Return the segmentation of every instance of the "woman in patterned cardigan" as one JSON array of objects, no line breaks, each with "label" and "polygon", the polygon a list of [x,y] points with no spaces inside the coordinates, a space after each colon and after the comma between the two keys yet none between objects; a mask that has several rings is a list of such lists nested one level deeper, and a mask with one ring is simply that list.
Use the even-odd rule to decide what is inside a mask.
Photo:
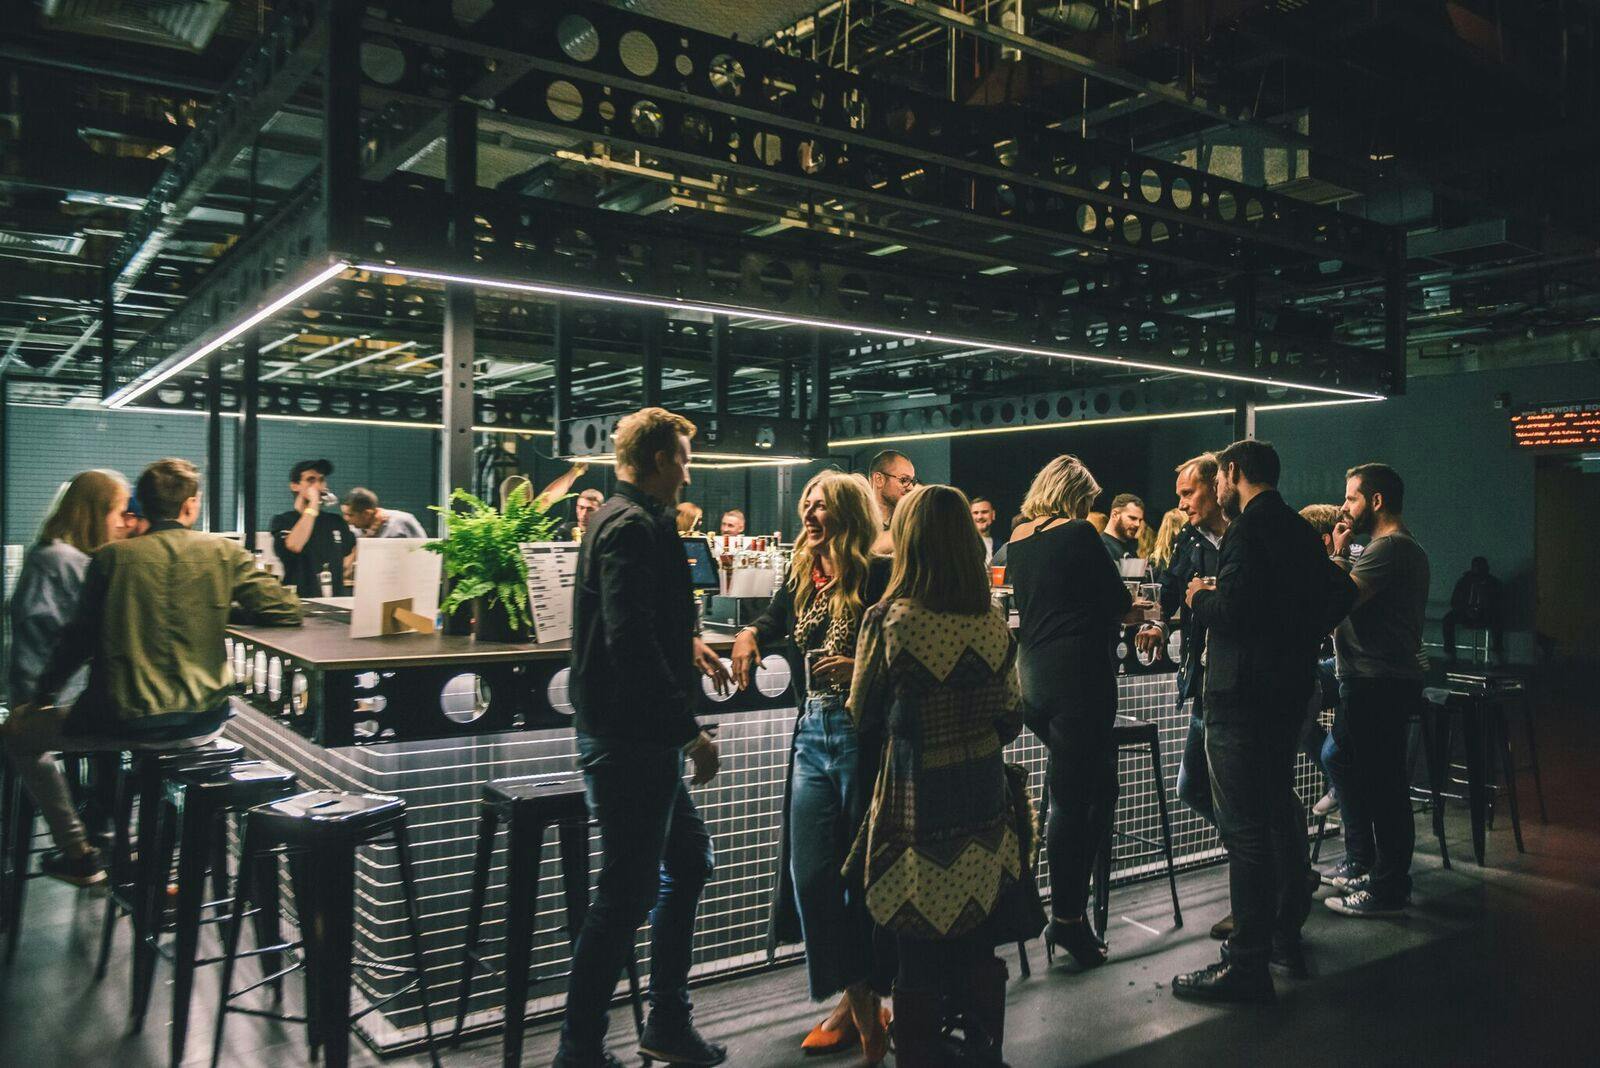
[{"label": "woman in patterned cardigan", "polygon": [[805,939],[810,995],[818,1000],[842,994],[829,1015],[801,1043],[805,1053],[833,1053],[860,1042],[866,1062],[876,1064],[887,1056],[887,1015],[880,1002],[893,975],[893,963],[874,954],[871,921],[859,890],[846,885],[840,868],[864,814],[878,755],[873,740],[859,735],[845,710],[861,617],[882,595],[889,578],[889,560],[870,555],[880,525],[864,482],[839,471],[824,471],[806,483],[800,502],[801,529],[787,580],[759,620],[738,634],[732,656],[733,674],[740,688],[748,686],[762,651],[786,642],[801,709],[791,748],[769,947]]},{"label": "woman in patterned cardigan", "polygon": [[848,708],[861,734],[887,734],[869,813],[850,860],[852,874],[864,880],[867,907],[875,921],[895,938],[900,968],[894,985],[896,1064],[909,1068],[943,1063],[939,1048],[941,1023],[950,1012],[963,1013],[981,1027],[997,1060],[1003,1035],[1006,965],[993,954],[997,939],[987,928],[1004,889],[1021,876],[1022,860],[1002,752],[1022,727],[1022,705],[1016,669],[1017,648],[1002,610],[992,603],[984,568],[984,554],[965,495],[950,486],[927,486],[913,491],[899,502],[891,525],[896,555],[887,593],[863,620]]}]

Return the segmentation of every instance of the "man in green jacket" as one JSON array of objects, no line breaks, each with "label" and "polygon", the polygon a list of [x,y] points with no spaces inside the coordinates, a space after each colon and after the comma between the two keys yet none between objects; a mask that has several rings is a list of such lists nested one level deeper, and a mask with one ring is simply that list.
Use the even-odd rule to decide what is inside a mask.
[{"label": "man in green jacket", "polygon": [[[206,744],[221,733],[234,683],[223,641],[230,617],[259,625],[298,625],[303,617],[298,596],[256,565],[250,554],[230,539],[191,530],[200,513],[199,471],[184,459],[165,459],[148,466],[137,481],[136,495],[151,526],[147,535],[106,545],[91,559],[78,609],[40,681],[37,701],[16,707],[1,732],[9,756],[45,818],[58,851],[42,859],[44,873],[75,885],[88,886],[105,880],[103,857],[87,838],[54,755],[62,749],[78,752],[186,748]],[[53,703],[59,687],[85,662],[90,664],[87,687],[71,708]]]}]

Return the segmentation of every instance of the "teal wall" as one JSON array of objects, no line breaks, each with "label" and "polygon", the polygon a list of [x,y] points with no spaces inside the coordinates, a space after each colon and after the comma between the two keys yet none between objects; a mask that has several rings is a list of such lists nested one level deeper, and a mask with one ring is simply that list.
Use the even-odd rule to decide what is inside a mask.
[{"label": "teal wall", "polygon": [[[6,411],[5,519],[7,540],[13,544],[30,542],[59,486],[85,468],[103,467],[119,471],[132,480],[148,462],[176,455],[203,467],[205,459],[205,418],[188,414],[159,414],[13,406]],[[291,506],[287,473],[298,459],[327,458],[335,465],[332,486],[340,493],[361,484],[375,491],[386,505],[414,512],[427,519],[427,507],[437,499],[436,431],[382,427],[264,420],[261,424],[259,498],[263,524],[269,516]],[[224,424],[222,491],[226,500],[224,529],[235,529],[234,501],[237,419]]]}]

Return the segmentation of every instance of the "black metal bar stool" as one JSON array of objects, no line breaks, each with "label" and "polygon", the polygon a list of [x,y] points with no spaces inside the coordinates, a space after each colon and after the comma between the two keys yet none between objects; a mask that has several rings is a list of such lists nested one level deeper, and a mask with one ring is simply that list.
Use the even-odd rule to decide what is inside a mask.
[{"label": "black metal bar stool", "polygon": [[1140,835],[1113,829],[1111,839],[1104,844],[1096,861],[1094,877],[1094,918],[1098,934],[1104,938],[1108,921],[1110,884],[1110,869],[1114,840],[1132,840],[1145,848],[1125,859],[1135,860],[1158,855],[1164,856],[1173,908],[1174,927],[1183,927],[1183,921],[1177,892],[1171,830],[1160,751],[1158,724],[1118,714],[1113,731],[1113,737],[1119,753],[1124,749],[1144,750],[1148,756],[1161,831],[1161,842]]},{"label": "black metal bar stool", "polygon": [[[1450,772],[1449,758],[1456,718],[1460,718],[1465,762],[1465,796],[1469,809],[1475,858],[1480,867],[1485,863],[1486,833],[1491,821],[1492,796],[1504,790],[1511,817],[1515,842],[1519,853],[1525,852],[1516,787],[1516,772],[1510,748],[1507,725],[1502,705],[1482,693],[1451,689],[1428,688],[1424,693],[1437,718],[1438,751],[1441,757],[1441,778]],[[1504,787],[1496,781],[1495,764],[1497,750]],[[1444,795],[1459,798],[1459,794]]]},{"label": "black metal bar stool", "polygon": [[[1423,792],[1413,785],[1410,792],[1414,801],[1421,800],[1429,806],[1432,827],[1439,849],[1444,868],[1448,870],[1452,867],[1445,832],[1442,787],[1445,759],[1438,746],[1439,734],[1429,702],[1425,697],[1421,704],[1411,715],[1411,721],[1418,726],[1420,743],[1411,748],[1409,763],[1413,780],[1418,756],[1423,759],[1427,785]],[[1329,817],[1325,814],[1320,817],[1310,856],[1312,864],[1318,863]]]},{"label": "black metal bar stool", "polygon": [[[44,874],[32,870],[32,857],[42,851],[34,846],[42,835],[35,835],[37,811],[35,803],[4,753],[0,753],[0,931],[5,931],[5,960],[8,964],[14,957],[19,939],[28,882]],[[70,782],[77,784],[83,780],[86,769],[94,763],[90,754],[62,753],[62,759]]]},{"label": "black metal bar stool", "polygon": [[[497,829],[504,823],[508,830],[506,910],[503,1063],[507,1066],[520,1065],[527,998],[530,986],[530,957],[536,922],[540,857],[546,831],[553,826],[558,832],[568,940],[575,943],[589,904],[589,820],[583,780],[576,773],[499,779],[485,784],[480,806],[479,828],[453,1039],[459,1040],[464,1026],[474,972],[487,967],[477,949]],[[627,966],[635,1029],[642,1035],[643,1017],[637,966],[631,954]],[[542,982],[562,977],[552,975],[538,978]]]},{"label": "black metal bar stool", "polygon": [[[394,796],[311,790],[258,806],[243,813],[243,840],[232,908],[227,926],[212,1061],[213,1068],[220,1060],[227,1013],[234,1012],[305,1024],[313,1060],[320,1048],[327,1068],[345,1068],[349,1063],[349,1028],[364,1015],[413,990],[418,990],[428,1052],[435,1067],[439,1064],[432,1025],[416,891],[406,829],[406,801]],[[395,847],[405,904],[412,960],[411,968],[355,958],[354,941],[355,856],[359,846],[388,842]],[[264,858],[282,846],[289,863],[300,942],[259,945],[245,956],[266,956],[300,948],[301,960],[242,989],[233,991],[231,983],[247,903],[259,905],[266,889],[255,884]],[[233,1000],[302,968],[305,976],[306,1012],[303,1017],[230,1005]],[[413,975],[409,983],[352,1016],[349,1008],[354,968],[385,975]]]},{"label": "black metal bar stool", "polygon": [[[149,948],[145,940],[149,910],[163,907],[166,873],[157,871],[156,826],[166,780],[183,770],[229,765],[243,758],[243,745],[224,738],[217,738],[202,745],[184,748],[131,750],[118,775],[112,849],[108,867],[109,883],[95,977],[98,981],[106,975],[116,920],[122,914],[132,917],[134,961],[131,1004],[138,1005],[145,995],[140,988],[140,977],[151,973],[144,959]],[[133,857],[133,843],[140,847],[136,864]],[[137,822],[132,813],[137,799]]]},{"label": "black metal bar stool", "polygon": [[[145,937],[152,951],[142,956],[147,972],[134,982],[141,995],[133,1007],[134,1031],[140,1030],[147,1012],[157,957],[166,955],[174,965],[170,1059],[174,1068],[181,1063],[185,1048],[196,967],[220,962],[220,957],[198,959],[200,927],[223,917],[204,918],[203,911],[230,905],[226,841],[227,816],[296,792],[295,775],[270,762],[247,760],[225,765],[206,766],[179,771],[168,783],[158,816],[155,840],[158,852],[156,870],[163,876],[171,870],[174,850],[174,829],[178,830],[177,896],[175,914],[169,924],[160,893]],[[259,903],[253,911],[257,944],[270,945],[280,941],[276,854],[262,856],[254,878]],[[160,935],[169,929],[176,934],[170,949],[160,946]],[[267,972],[276,972],[280,964],[274,955],[262,957]],[[208,871],[215,898],[206,901]]]}]

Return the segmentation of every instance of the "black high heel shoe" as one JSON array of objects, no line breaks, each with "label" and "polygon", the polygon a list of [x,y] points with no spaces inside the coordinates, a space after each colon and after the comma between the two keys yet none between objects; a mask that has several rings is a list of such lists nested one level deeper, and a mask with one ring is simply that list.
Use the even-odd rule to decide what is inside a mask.
[{"label": "black high heel shoe", "polygon": [[1070,954],[1080,967],[1087,969],[1103,965],[1108,959],[1107,944],[1096,936],[1085,918],[1067,921],[1056,918],[1050,922],[1049,937],[1052,943]]}]

